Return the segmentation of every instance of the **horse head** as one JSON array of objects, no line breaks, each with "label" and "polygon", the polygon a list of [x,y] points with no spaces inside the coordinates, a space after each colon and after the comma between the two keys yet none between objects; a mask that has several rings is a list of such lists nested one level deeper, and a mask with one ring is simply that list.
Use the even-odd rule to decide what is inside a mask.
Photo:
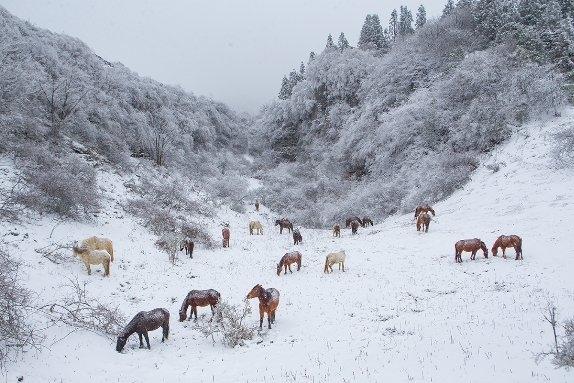
[{"label": "horse head", "polygon": [[279,276],[281,272],[282,266],[282,265],[280,261],[277,265],[277,275]]},{"label": "horse head", "polygon": [[117,339],[116,350],[117,352],[121,352],[123,349],[127,341],[127,337],[123,335],[119,335]]},{"label": "horse head", "polygon": [[248,294],[247,297],[247,299],[255,298],[260,296],[260,291],[262,290],[262,286],[259,284],[258,284],[254,286]]},{"label": "horse head", "polygon": [[187,320],[187,306],[184,311],[182,308],[179,312],[179,321],[181,322],[185,321],[186,318]]},{"label": "horse head", "polygon": [[482,241],[480,241],[480,245],[482,250],[484,251],[485,257],[487,257],[489,252],[488,253],[488,248],[487,248],[485,243]]},{"label": "horse head", "polygon": [[281,220],[277,219],[275,222],[275,226],[281,225]]}]

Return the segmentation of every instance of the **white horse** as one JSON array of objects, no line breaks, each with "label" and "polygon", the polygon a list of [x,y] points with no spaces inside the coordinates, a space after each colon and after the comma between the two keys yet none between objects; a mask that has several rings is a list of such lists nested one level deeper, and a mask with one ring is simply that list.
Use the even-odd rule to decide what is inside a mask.
[{"label": "white horse", "polygon": [[91,250],[87,248],[75,245],[73,247],[73,251],[74,255],[80,258],[84,263],[87,269],[88,275],[91,275],[91,269],[90,265],[96,265],[101,264],[104,269],[104,276],[109,276],[110,272],[110,268],[111,256],[106,250]]},{"label": "white horse", "polygon": [[262,224],[258,221],[251,221],[249,224],[249,229],[250,235],[254,234],[254,230],[255,230],[257,235],[261,234],[262,236],[263,232],[263,228]]},{"label": "white horse", "polygon": [[85,249],[92,250],[104,250],[108,252],[111,257],[111,262],[114,262],[114,257],[113,244],[111,240],[106,238],[93,236],[83,240],[80,245],[80,247]]},{"label": "white horse", "polygon": [[326,258],[324,272],[326,273],[333,272],[332,265],[336,263],[340,264],[339,265],[339,270],[342,268],[343,273],[345,270],[344,264],[346,257],[345,251],[342,250],[338,252],[329,253]]}]

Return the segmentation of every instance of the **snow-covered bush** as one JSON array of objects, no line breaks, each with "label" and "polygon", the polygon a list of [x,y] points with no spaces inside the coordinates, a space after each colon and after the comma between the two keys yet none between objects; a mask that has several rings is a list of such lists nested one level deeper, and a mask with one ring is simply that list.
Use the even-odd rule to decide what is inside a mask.
[{"label": "snow-covered bush", "polygon": [[193,328],[206,337],[210,337],[215,344],[216,337],[220,337],[220,341],[225,345],[232,348],[245,345],[245,341],[253,339],[257,327],[244,324],[251,311],[250,306],[247,302],[243,307],[234,306],[223,301],[217,304],[213,318],[207,319],[202,317]]}]

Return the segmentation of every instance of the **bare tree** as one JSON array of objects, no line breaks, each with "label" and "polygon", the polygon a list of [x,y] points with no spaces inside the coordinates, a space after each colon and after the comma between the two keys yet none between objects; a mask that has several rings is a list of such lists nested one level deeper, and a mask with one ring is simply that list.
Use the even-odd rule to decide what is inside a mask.
[{"label": "bare tree", "polygon": [[238,345],[244,345],[245,341],[253,339],[256,329],[254,326],[249,326],[244,323],[251,310],[249,303],[246,301],[243,308],[231,305],[225,302],[221,302],[217,305],[215,315],[209,320],[199,320],[193,328],[206,337],[210,337],[215,344],[215,335],[221,336],[221,342],[225,345],[233,348]]},{"label": "bare tree", "polygon": [[52,78],[40,86],[46,109],[46,114],[52,135],[56,135],[60,133],[62,127],[66,120],[77,111],[80,104],[88,93],[88,89],[69,78]]},{"label": "bare tree", "polygon": [[558,355],[559,354],[559,350],[557,332],[556,330],[557,326],[557,320],[556,318],[557,310],[554,304],[550,302],[549,302],[546,311],[547,309],[546,314],[543,315],[545,320],[551,325],[553,331],[556,354]]}]

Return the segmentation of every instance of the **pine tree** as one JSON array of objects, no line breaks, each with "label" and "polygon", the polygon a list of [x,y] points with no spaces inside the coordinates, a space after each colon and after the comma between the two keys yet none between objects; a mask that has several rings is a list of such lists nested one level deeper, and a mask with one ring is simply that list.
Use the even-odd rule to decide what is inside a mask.
[{"label": "pine tree", "polygon": [[327,39],[326,48],[324,49],[329,50],[336,49],[336,47],[333,41],[332,35],[330,34],[329,34]]},{"label": "pine tree", "polygon": [[455,6],[454,5],[454,1],[452,0],[448,0],[443,10],[442,17],[445,17],[452,14],[454,10]]},{"label": "pine tree", "polygon": [[417,12],[416,19],[416,28],[418,29],[425,25],[427,21],[427,17],[426,10],[424,6],[425,5],[420,5]]},{"label": "pine tree", "polygon": [[302,61],[300,64],[300,68],[299,73],[301,76],[303,78],[305,74],[306,69],[304,64]]},{"label": "pine tree", "polygon": [[284,75],[282,82],[281,88],[278,96],[280,100],[281,99],[284,100],[288,99],[291,95],[291,91],[289,82],[288,78]]},{"label": "pine tree", "polygon": [[572,0],[558,0],[558,3],[560,6],[563,17],[564,18],[574,18],[574,1]]},{"label": "pine tree", "polygon": [[413,17],[411,12],[405,5],[400,7],[399,30],[399,35],[404,36],[411,34],[414,32],[413,26],[412,25],[413,21]]},{"label": "pine tree", "polygon": [[315,60],[316,56],[315,52],[311,51],[309,55],[308,64]]},{"label": "pine tree", "polygon": [[358,43],[358,47],[363,50],[373,49],[372,42],[372,19],[371,15],[367,15],[364,23],[362,27]]},{"label": "pine tree", "polygon": [[390,38],[392,42],[396,41],[398,34],[398,14],[396,9],[392,11],[389,23],[389,32]]},{"label": "pine tree", "polygon": [[350,46],[343,32],[341,32],[339,36],[338,42],[338,46],[341,51],[342,51],[351,47]]}]

